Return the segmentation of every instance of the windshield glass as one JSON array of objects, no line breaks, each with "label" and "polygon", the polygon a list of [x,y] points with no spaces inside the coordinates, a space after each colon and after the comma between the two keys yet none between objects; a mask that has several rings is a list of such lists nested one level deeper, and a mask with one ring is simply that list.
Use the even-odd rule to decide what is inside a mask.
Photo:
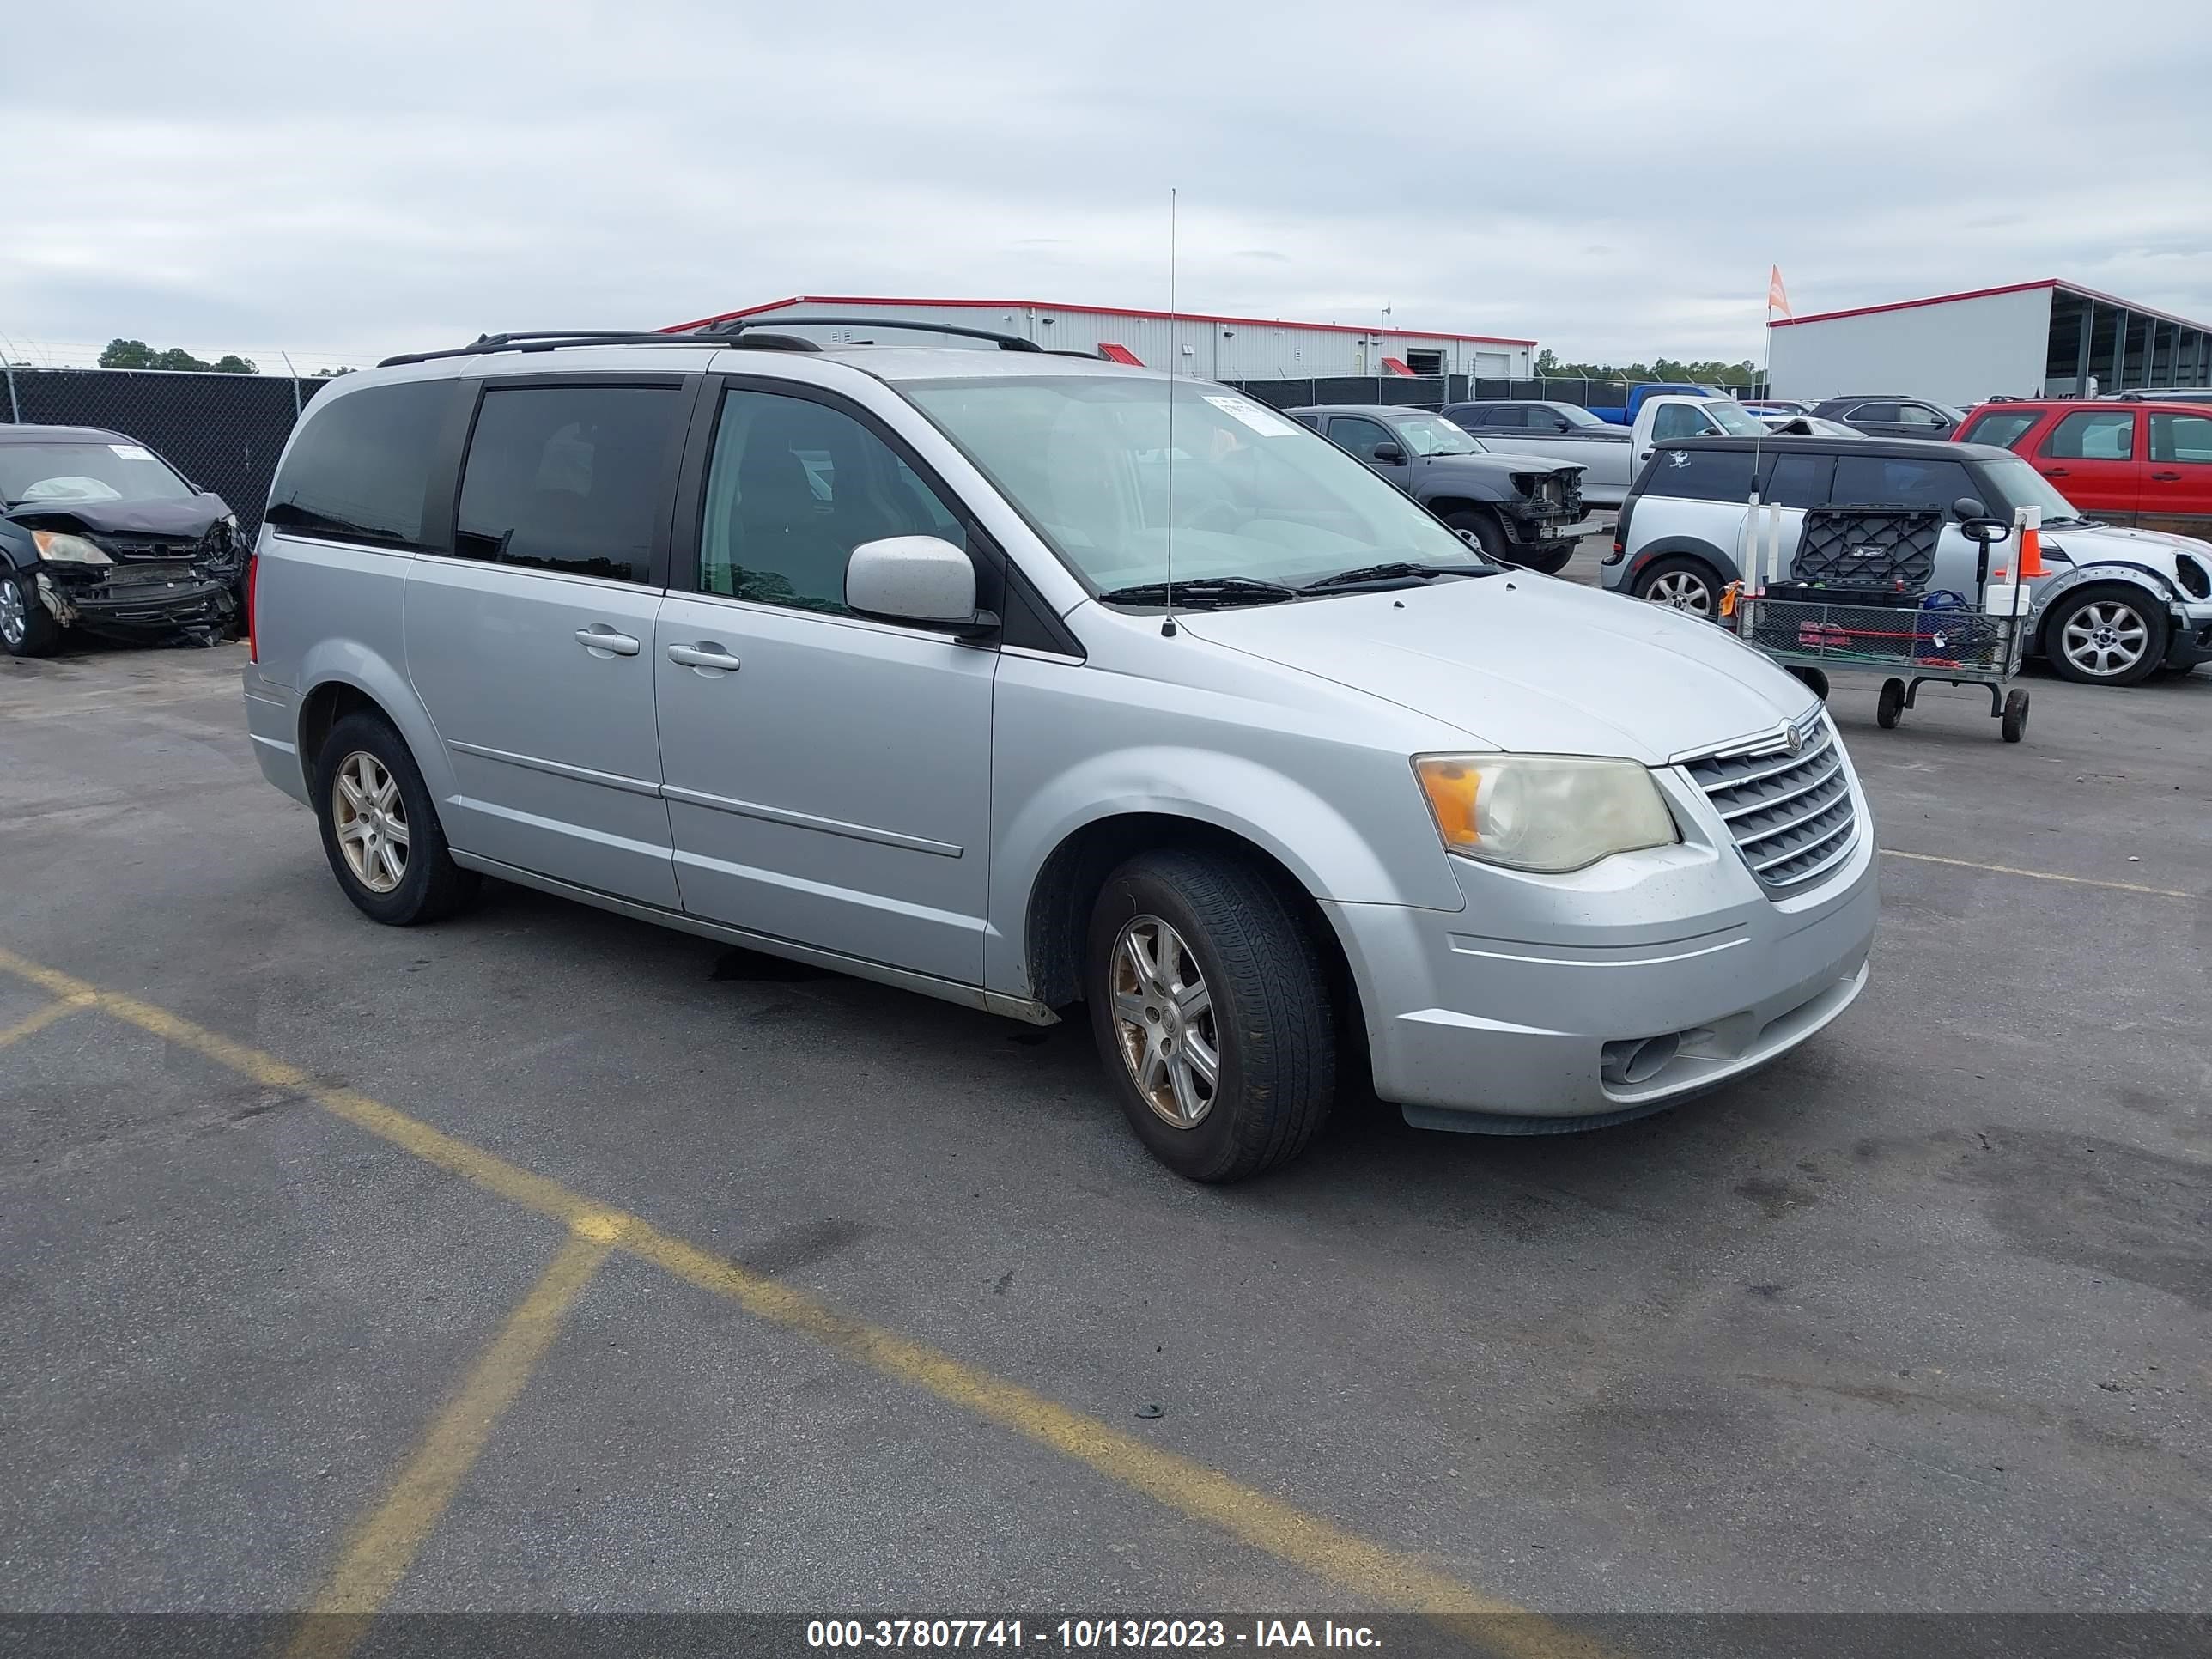
[{"label": "windshield glass", "polygon": [[1732,399],[1719,399],[1705,403],[1702,406],[1726,434],[1735,435],[1764,436],[1768,430],[1759,421]]},{"label": "windshield glass", "polygon": [[1101,592],[1158,581],[1165,576],[1171,531],[1176,581],[1237,577],[1293,585],[1349,568],[1395,561],[1486,568],[1486,562],[1423,508],[1332,443],[1266,407],[1212,384],[1174,382],[1171,446],[1168,381],[1071,375],[906,381],[899,389],[966,453],[1079,575]]},{"label": "windshield glass", "polygon": [[1572,427],[1618,430],[1582,406],[1570,404],[1551,404],[1547,407],[1553,413],[1564,418]]},{"label": "windshield glass", "polygon": [[1393,417],[1390,422],[1412,452],[1421,456],[1482,453],[1482,446],[1463,429],[1439,416],[1423,414]]},{"label": "windshield glass", "polygon": [[2082,519],[2081,511],[2027,462],[2014,456],[1981,463],[1981,468],[1998,499],[1985,504],[2002,509],[2008,516],[2012,510],[2025,507],[2040,507],[2044,524]]},{"label": "windshield glass", "polygon": [[194,492],[164,462],[142,446],[126,442],[90,442],[60,444],[0,444],[0,499],[10,504],[68,504],[189,498]]}]

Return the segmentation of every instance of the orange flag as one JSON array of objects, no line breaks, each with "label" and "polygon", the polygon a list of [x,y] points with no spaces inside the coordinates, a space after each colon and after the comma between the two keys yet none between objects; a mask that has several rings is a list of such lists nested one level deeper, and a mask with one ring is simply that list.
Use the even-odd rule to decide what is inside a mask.
[{"label": "orange flag", "polygon": [[1770,314],[1778,312],[1783,317],[1792,317],[1794,313],[1790,304],[1778,266],[1771,266],[1767,305]]}]

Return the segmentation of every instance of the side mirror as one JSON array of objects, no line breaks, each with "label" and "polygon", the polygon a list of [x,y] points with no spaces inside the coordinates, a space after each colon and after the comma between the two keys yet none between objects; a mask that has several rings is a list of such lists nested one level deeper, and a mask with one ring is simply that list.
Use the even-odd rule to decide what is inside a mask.
[{"label": "side mirror", "polygon": [[969,553],[939,537],[917,535],[889,538],[860,544],[849,555],[845,574],[845,603],[853,612],[876,620],[917,624],[945,629],[967,638],[995,629],[999,618],[977,608],[975,569]]},{"label": "side mirror", "polygon": [[1401,447],[1395,443],[1382,443],[1376,446],[1371,452],[1371,458],[1376,463],[1382,465],[1401,465],[1407,460],[1406,453]]},{"label": "side mirror", "polygon": [[1551,424],[1551,429],[1557,433],[1565,433],[1571,429],[1570,423],[1565,418],[1554,416]]},{"label": "side mirror", "polygon": [[1961,522],[1989,518],[1989,511],[1980,498],[1970,495],[1955,498],[1950,510],[1954,517]]}]

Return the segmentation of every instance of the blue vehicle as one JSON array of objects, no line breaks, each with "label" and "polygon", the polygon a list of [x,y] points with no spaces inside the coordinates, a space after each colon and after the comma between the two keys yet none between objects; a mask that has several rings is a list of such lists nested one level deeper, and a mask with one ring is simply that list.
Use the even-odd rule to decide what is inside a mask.
[{"label": "blue vehicle", "polygon": [[1639,384],[1631,389],[1626,407],[1592,407],[1589,412],[1614,425],[1632,426],[1638,413],[1647,398],[1662,394],[1686,395],[1707,398],[1728,397],[1731,395],[1721,389],[1697,384],[1652,382]]}]

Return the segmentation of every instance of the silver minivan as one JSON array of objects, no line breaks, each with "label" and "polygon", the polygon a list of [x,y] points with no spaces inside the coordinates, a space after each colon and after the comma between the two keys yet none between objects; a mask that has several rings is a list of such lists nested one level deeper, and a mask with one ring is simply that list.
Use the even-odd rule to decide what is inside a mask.
[{"label": "silver minivan", "polygon": [[1874,823],[1838,733],[1806,688],[1721,631],[1669,611],[1498,567],[1333,444],[1226,388],[982,336],[947,345],[818,347],[782,333],[727,337],[495,337],[343,378],[310,404],[279,465],[254,567],[247,721],[265,775],[315,812],[338,885],[371,918],[403,926],[453,913],[487,874],[646,920],[1041,1024],[1086,1017],[1129,1122],[1173,1170],[1209,1182],[1250,1176],[1299,1152],[1343,1091],[1367,1083],[1422,1127],[1520,1134],[1596,1127],[1649,1113],[1770,1062],[1841,1015],[1863,987],[1876,910]]}]

